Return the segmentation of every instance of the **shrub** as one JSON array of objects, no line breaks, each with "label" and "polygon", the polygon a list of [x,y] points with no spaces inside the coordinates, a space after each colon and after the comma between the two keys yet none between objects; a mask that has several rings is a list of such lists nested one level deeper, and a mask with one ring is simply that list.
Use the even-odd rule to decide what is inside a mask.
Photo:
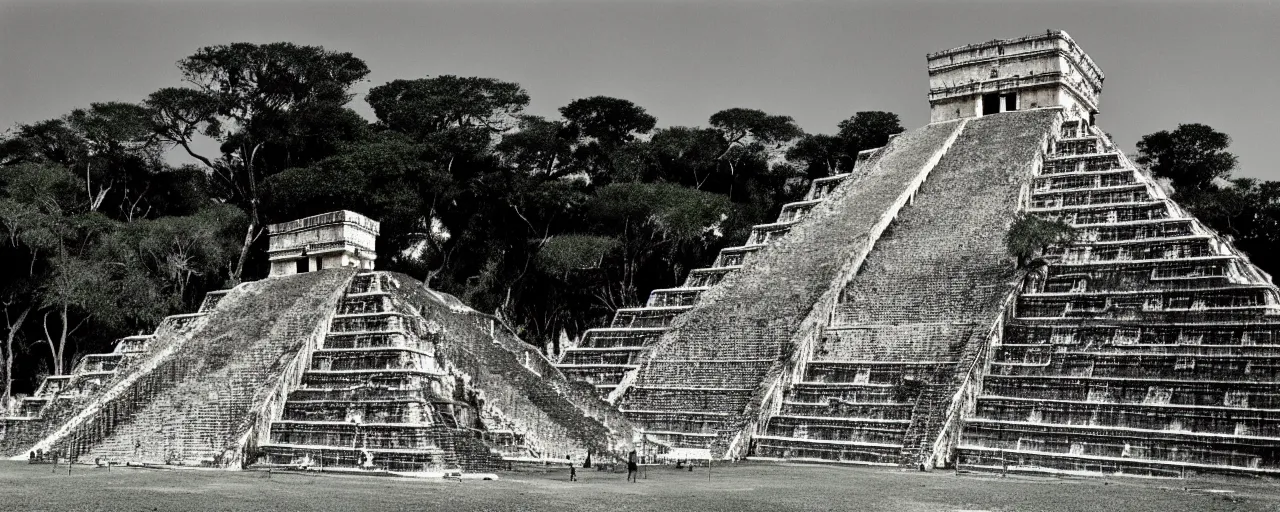
[{"label": "shrub", "polygon": [[1027,266],[1033,258],[1042,253],[1048,246],[1063,244],[1071,241],[1074,237],[1074,228],[1064,222],[1055,219],[1051,220],[1024,213],[1017,216],[1005,237],[1006,248],[1013,257],[1017,258],[1019,267]]}]

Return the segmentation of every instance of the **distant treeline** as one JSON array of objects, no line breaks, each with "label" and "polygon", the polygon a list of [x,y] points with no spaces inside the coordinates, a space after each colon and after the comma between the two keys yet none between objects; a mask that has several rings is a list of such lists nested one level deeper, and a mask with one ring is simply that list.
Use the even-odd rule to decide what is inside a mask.
[{"label": "distant treeline", "polygon": [[0,139],[0,302],[5,322],[0,342],[1,409],[12,392],[31,392],[42,375],[67,373],[82,354],[109,351],[115,338],[150,331],[167,314],[193,311],[205,292],[266,276],[265,225],[339,209],[353,210],[381,221],[378,267],[411,274],[483,311],[503,315],[530,343],[548,343],[606,323],[615,308],[641,304],[653,288],[676,286],[690,268],[708,264],[721,247],[744,242],[752,224],[772,221],[783,203],[800,198],[813,178],[849,171],[858,151],[880,146],[902,129],[895,113],[859,112],[839,124],[834,135],[805,134],[790,117],[737,107],[710,114],[707,126],[656,128],[658,120],[630,100],[601,96],[578,99],[560,108],[557,120],[524,114],[530,96],[519,84],[492,78],[448,76],[396,80],[372,88],[365,98],[377,117],[372,123],[350,109],[351,87],[370,73],[365,62],[352,54],[284,43],[203,47],[177,64],[187,86],[155,90],[139,103],[94,103],[52,120],[14,127]]}]

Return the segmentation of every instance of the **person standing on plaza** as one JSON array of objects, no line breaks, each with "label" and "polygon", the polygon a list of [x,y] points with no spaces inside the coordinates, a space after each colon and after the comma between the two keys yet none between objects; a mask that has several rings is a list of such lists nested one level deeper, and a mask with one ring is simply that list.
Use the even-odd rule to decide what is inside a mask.
[{"label": "person standing on plaza", "polygon": [[627,465],[628,473],[627,480],[635,484],[638,471],[637,452],[633,450],[629,452]]}]

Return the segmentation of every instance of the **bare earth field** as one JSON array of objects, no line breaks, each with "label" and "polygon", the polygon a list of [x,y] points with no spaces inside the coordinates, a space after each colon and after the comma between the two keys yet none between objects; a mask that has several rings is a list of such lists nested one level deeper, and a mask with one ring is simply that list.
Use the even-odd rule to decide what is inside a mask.
[{"label": "bare earth field", "polygon": [[0,460],[0,511],[343,511],[547,511],[602,510],[636,512],[690,510],[709,511],[840,510],[913,512],[917,511],[998,510],[1021,511],[1147,511],[1280,510],[1280,481],[1237,478],[1172,480],[1125,478],[1060,478],[959,474],[949,471],[926,473],[877,468],[787,464],[742,463],[714,467],[709,482],[706,467],[690,472],[665,468],[649,469],[647,477],[634,484],[626,483],[624,474],[579,469],[579,482],[567,482],[567,471],[500,473],[500,481],[450,481],[315,474],[240,472],[73,467],[69,475],[66,468]]}]

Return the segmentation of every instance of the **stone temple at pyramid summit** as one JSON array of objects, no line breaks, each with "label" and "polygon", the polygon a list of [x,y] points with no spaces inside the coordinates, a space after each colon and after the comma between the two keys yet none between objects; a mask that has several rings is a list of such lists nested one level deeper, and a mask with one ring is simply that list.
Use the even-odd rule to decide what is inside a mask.
[{"label": "stone temple at pyramid summit", "polygon": [[[199,312],[167,318],[153,335],[123,338],[113,353],[86,357],[70,376],[49,378],[3,425],[0,450],[17,458],[39,450],[110,462],[394,472],[495,469],[590,452],[602,460],[637,450],[646,457],[811,461],[933,468],[1175,476],[1196,473],[1276,474],[1280,469],[1280,297],[1270,277],[1222,237],[1179,208],[1147,171],[1132,164],[1097,124],[1104,73],[1064,31],[974,44],[928,54],[930,122],[860,154],[852,172],[815,180],[804,200],[783,206],[777,222],[756,226],[749,238],[688,275],[682,287],[654,290],[644,306],[618,310],[609,326],[593,329],[552,361],[501,323],[404,275],[375,270],[377,222],[352,212],[336,212],[271,227],[271,278],[210,294]],[[1033,264],[1020,266],[1003,242],[1015,218],[1026,213],[1073,225],[1073,241],[1049,249]]]}]

